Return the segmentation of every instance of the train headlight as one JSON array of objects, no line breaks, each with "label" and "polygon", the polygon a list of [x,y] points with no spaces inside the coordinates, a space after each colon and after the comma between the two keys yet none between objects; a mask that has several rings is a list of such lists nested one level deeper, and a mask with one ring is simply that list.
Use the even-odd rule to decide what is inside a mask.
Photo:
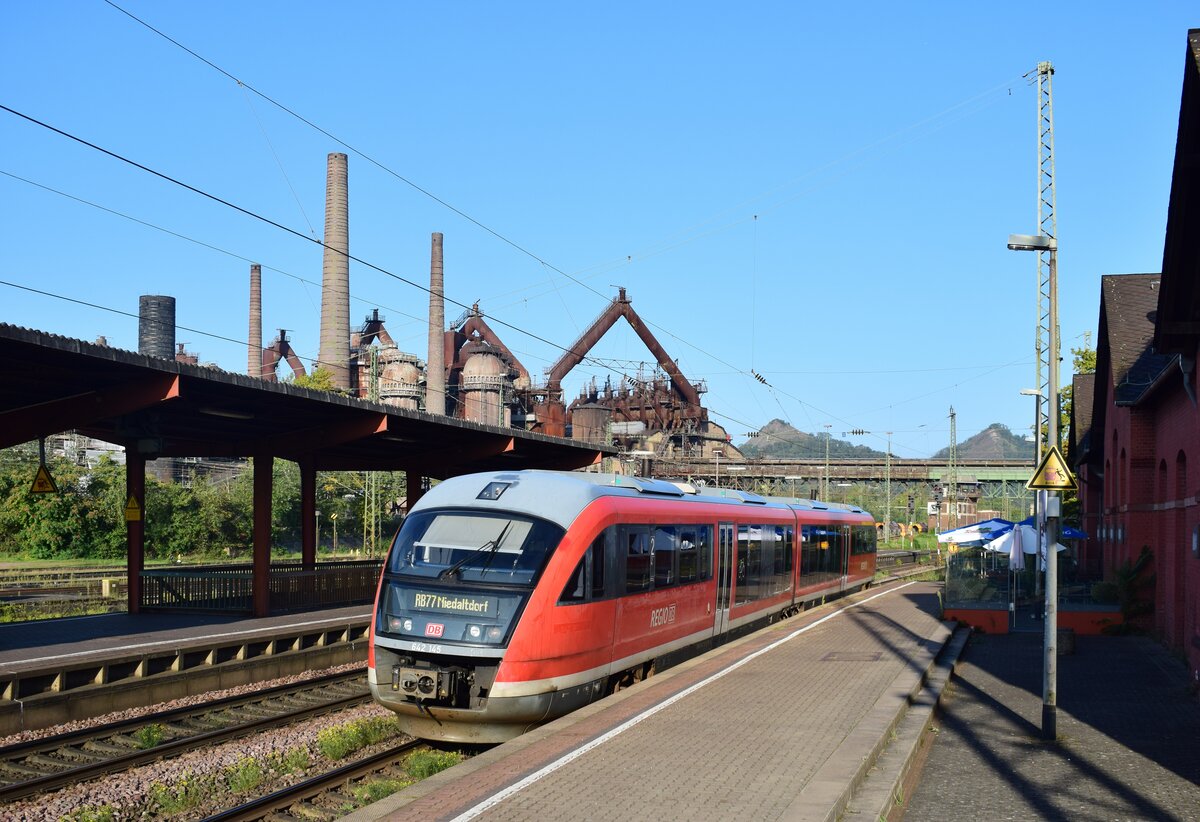
[{"label": "train headlight", "polygon": [[467,625],[467,634],[468,638],[475,640],[481,639],[483,635],[483,627],[479,625]]},{"label": "train headlight", "polygon": [[498,626],[491,626],[486,629],[486,639],[490,642],[498,642],[502,640],[503,636],[503,629]]},{"label": "train headlight", "polygon": [[404,618],[393,615],[388,615],[387,628],[389,632],[396,633],[401,632],[408,633],[412,632],[413,622],[411,618]]}]

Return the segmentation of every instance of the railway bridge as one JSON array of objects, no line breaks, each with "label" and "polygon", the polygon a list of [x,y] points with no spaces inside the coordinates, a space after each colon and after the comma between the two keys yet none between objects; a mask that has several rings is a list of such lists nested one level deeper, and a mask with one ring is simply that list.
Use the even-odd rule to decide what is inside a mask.
[{"label": "railway bridge", "polygon": [[977,509],[996,511],[1007,518],[1019,513],[1018,519],[1026,516],[1033,496],[1025,487],[1035,468],[1028,460],[1012,459],[966,460],[952,467],[946,461],[926,459],[879,459],[760,459],[738,460],[702,459],[643,459],[643,464],[634,467],[637,472],[658,477],[682,479],[773,496],[826,497],[831,501],[856,503],[881,515],[886,505],[886,487],[890,481],[893,510],[905,508],[911,496],[917,518],[923,521],[931,503],[949,500],[953,493],[963,507],[962,515],[972,515]]}]

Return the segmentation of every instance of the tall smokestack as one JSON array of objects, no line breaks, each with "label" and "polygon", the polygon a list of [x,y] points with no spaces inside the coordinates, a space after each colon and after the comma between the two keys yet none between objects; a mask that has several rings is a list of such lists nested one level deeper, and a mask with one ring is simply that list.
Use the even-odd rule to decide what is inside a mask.
[{"label": "tall smokestack", "polygon": [[262,371],[262,314],[261,291],[261,266],[253,263],[250,268],[249,328],[247,374],[252,377],[257,378],[261,377]]},{"label": "tall smokestack", "polygon": [[350,389],[349,269],[347,155],[343,153],[329,153],[327,168],[327,186],[323,265],[322,302],[320,333],[319,366],[331,372],[333,385],[342,389]]},{"label": "tall smokestack", "polygon": [[427,362],[426,389],[426,411],[444,416],[446,410],[445,391],[445,359],[444,348],[445,344],[443,248],[443,234],[435,231],[432,235],[431,250],[431,270],[429,310],[429,352]]},{"label": "tall smokestack", "polygon": [[138,352],[143,355],[169,360],[175,360],[175,320],[176,300],[173,296],[151,295],[144,295],[139,297],[139,315]]}]

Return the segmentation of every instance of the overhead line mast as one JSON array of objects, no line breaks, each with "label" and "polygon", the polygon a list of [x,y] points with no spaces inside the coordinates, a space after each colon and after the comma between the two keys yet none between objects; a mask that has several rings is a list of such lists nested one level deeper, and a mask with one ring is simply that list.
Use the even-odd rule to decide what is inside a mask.
[{"label": "overhead line mast", "polygon": [[[1038,233],[1057,241],[1052,80],[1054,69],[1050,61],[1038,62],[1036,70],[1038,117]],[[1054,286],[1050,273],[1050,249],[1042,249],[1037,254],[1038,317],[1035,346],[1037,355],[1037,430],[1035,436],[1042,449],[1059,444],[1047,442],[1048,437],[1041,432],[1049,430],[1049,414],[1059,414],[1058,408],[1049,408],[1051,400],[1049,378],[1051,357],[1057,360],[1059,352],[1050,348],[1052,318],[1050,308],[1052,300],[1051,290]]]}]

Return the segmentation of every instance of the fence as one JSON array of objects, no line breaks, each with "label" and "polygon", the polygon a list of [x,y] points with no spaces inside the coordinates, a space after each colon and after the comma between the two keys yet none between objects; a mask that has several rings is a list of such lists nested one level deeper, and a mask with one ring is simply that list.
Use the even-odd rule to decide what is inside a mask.
[{"label": "fence", "polygon": [[[144,570],[141,575],[142,587],[140,607],[144,610],[196,611],[230,613],[251,613],[253,609],[253,570],[250,564]],[[270,613],[281,613],[369,603],[373,600],[383,561],[378,559],[320,563],[307,569],[300,563],[272,564],[269,569]]]}]

